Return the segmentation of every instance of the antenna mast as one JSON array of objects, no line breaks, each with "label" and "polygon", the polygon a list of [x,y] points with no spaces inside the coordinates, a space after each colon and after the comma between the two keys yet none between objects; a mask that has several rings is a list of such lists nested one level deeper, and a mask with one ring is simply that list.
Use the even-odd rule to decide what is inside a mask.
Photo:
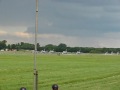
[{"label": "antenna mast", "polygon": [[36,58],[37,54],[36,56],[37,52],[37,39],[38,25],[38,0],[36,0],[36,14],[35,27],[35,44],[34,57],[34,86],[33,90],[38,90],[38,73],[36,65]]}]

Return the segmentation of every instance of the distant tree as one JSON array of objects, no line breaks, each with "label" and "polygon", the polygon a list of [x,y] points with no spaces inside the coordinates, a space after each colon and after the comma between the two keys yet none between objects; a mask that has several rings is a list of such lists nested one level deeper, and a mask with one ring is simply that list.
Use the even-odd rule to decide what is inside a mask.
[{"label": "distant tree", "polygon": [[16,45],[14,44],[12,44],[11,47],[11,49],[16,49]]},{"label": "distant tree", "polygon": [[21,42],[21,46],[24,45],[24,42]]},{"label": "distant tree", "polygon": [[1,41],[5,44],[8,42],[5,40]]},{"label": "distant tree", "polygon": [[[38,44],[37,42],[37,50],[39,51],[44,50],[44,49],[48,51],[53,50],[57,52],[61,52],[67,50],[69,52],[75,52],[79,51],[85,53],[105,53],[106,52],[111,53],[111,52],[115,53],[120,52],[120,48],[107,48],[103,47],[105,48],[101,48],[87,47],[67,47],[67,45],[63,43],[60,43],[58,46],[50,44],[44,46],[40,46],[39,42]],[[3,49],[4,49],[8,48],[9,50],[14,49],[21,50],[19,49],[30,50],[34,50],[35,46],[34,44],[33,44],[22,42],[15,44],[8,44],[7,46],[7,40],[4,40],[0,41],[0,50]]]},{"label": "distant tree", "polygon": [[7,41],[5,40],[1,41],[0,42],[0,49],[6,49],[8,47],[6,45]]},{"label": "distant tree", "polygon": [[56,45],[49,44],[45,46],[45,50],[49,51],[52,50],[56,50]]},{"label": "distant tree", "polygon": [[40,51],[40,45],[41,44],[37,43],[37,50]]},{"label": "distant tree", "polygon": [[11,45],[9,43],[7,47],[10,51],[11,49]]},{"label": "distant tree", "polygon": [[80,51],[80,48],[78,47],[72,47],[70,48],[71,47],[67,48],[68,52],[75,52]]},{"label": "distant tree", "polygon": [[56,49],[57,52],[61,52],[66,50],[67,49],[67,45],[62,43],[58,45]]}]

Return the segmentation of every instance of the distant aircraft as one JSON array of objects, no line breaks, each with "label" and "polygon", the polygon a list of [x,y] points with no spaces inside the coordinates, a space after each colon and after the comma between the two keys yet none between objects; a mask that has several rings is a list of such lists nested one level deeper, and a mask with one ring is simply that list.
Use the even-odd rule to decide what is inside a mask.
[{"label": "distant aircraft", "polygon": [[111,56],[112,55],[115,53],[111,52]]},{"label": "distant aircraft", "polygon": [[54,50],[50,50],[49,53],[54,53]]},{"label": "distant aircraft", "polygon": [[106,52],[105,55],[108,55],[108,52]]},{"label": "distant aircraft", "polygon": [[45,49],[40,52],[42,53],[46,53]]},{"label": "distant aircraft", "polygon": [[119,52],[117,52],[117,55],[119,55]]},{"label": "distant aircraft", "polygon": [[65,51],[63,51],[62,54],[67,54],[67,50]]},{"label": "distant aircraft", "polygon": [[78,51],[77,50],[76,54],[80,54],[82,52]]}]

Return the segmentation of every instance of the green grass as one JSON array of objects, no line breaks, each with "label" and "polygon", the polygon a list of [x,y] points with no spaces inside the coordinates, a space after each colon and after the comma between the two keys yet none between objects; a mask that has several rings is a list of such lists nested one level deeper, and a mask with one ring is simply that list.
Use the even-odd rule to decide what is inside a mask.
[{"label": "green grass", "polygon": [[[63,55],[59,56],[55,55],[40,55],[40,53],[37,57],[37,67],[39,75],[38,77],[39,79],[39,90],[51,90],[51,85],[55,83],[57,83],[59,86],[60,90],[120,90],[120,84],[119,86],[120,80],[120,56],[118,55],[71,55]],[[34,57],[32,53],[24,53],[18,52],[15,54],[5,53],[0,54],[0,90],[19,90],[19,88],[23,86],[28,88],[26,89],[28,90],[33,90],[33,59]]]}]

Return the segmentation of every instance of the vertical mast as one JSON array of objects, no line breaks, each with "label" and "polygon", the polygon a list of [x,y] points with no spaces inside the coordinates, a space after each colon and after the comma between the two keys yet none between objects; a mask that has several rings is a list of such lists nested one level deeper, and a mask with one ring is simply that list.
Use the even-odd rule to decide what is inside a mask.
[{"label": "vertical mast", "polygon": [[36,58],[37,54],[36,56],[37,52],[37,39],[38,25],[38,0],[36,0],[36,13],[35,26],[35,44],[34,57],[34,86],[33,90],[38,90],[38,73],[36,65]]}]

